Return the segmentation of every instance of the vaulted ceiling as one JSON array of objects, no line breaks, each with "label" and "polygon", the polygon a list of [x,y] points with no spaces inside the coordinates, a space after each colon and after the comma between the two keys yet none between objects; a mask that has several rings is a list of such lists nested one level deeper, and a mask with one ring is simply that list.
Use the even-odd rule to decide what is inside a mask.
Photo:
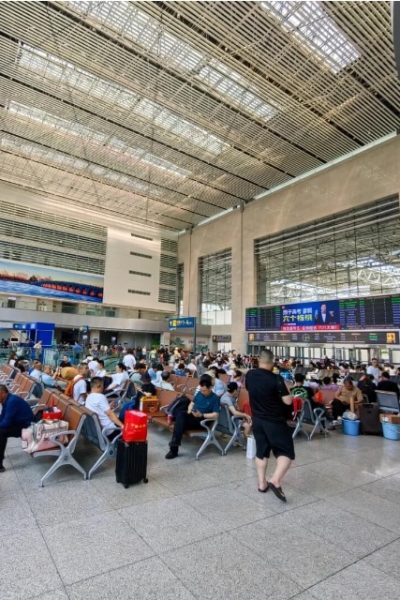
[{"label": "vaulted ceiling", "polygon": [[252,200],[254,196],[376,140],[399,128],[400,90],[394,63],[389,2],[0,2],[0,179],[39,191],[69,203],[176,230],[186,229],[224,210]]}]

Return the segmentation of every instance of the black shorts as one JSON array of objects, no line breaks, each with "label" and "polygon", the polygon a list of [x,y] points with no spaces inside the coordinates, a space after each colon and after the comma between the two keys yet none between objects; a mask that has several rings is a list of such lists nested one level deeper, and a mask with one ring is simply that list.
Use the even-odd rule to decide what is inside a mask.
[{"label": "black shorts", "polygon": [[253,433],[256,443],[256,455],[258,459],[269,458],[271,449],[275,457],[285,456],[292,460],[295,459],[294,445],[292,436],[293,430],[288,426],[286,422],[277,422],[269,421],[252,417]]}]

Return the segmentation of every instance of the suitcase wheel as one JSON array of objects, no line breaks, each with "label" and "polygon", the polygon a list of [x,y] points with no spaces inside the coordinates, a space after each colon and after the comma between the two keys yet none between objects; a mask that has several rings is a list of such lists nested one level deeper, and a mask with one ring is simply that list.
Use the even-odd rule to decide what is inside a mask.
[{"label": "suitcase wheel", "polygon": [[147,484],[148,482],[148,478],[147,477],[143,479],[143,482]]},{"label": "suitcase wheel", "polygon": [[127,489],[129,488],[129,484],[124,484],[124,488]]}]

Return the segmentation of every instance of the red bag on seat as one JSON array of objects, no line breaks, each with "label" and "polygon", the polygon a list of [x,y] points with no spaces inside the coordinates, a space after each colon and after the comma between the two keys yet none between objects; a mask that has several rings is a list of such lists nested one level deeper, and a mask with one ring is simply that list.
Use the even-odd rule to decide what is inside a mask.
[{"label": "red bag on seat", "polygon": [[143,442],[147,440],[147,435],[148,419],[146,414],[142,412],[134,410],[126,410],[124,418],[124,426],[122,436],[123,441],[128,442]]},{"label": "red bag on seat", "polygon": [[44,420],[61,420],[63,415],[61,410],[57,408],[50,408],[48,409],[43,411],[42,418]]}]

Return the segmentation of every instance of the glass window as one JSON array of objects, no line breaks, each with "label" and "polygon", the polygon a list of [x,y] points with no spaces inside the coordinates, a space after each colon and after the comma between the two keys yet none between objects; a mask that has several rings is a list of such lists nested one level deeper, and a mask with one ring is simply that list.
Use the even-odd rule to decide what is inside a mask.
[{"label": "glass window", "polygon": [[177,272],[177,292],[178,290],[177,297],[177,316],[183,316],[183,304],[184,282],[184,264],[182,263],[178,265]]},{"label": "glass window", "polygon": [[231,294],[232,281],[232,262],[231,249],[199,258],[200,301],[200,320],[202,324],[213,325],[222,325],[231,324],[232,292]]},{"label": "glass window", "polygon": [[262,239],[255,240],[255,256],[257,280],[257,304],[261,305],[334,298],[388,294],[397,291],[400,274],[400,210],[398,198],[391,198],[369,204]]}]

